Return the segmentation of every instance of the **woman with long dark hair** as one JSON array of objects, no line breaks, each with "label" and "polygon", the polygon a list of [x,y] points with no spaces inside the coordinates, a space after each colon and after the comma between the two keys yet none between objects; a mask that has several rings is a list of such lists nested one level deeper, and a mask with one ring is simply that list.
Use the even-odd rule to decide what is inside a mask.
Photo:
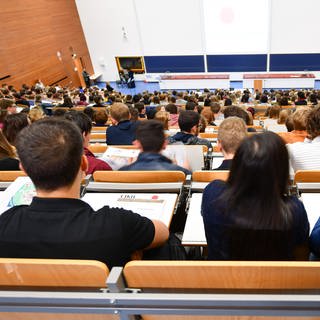
[{"label": "woman with long dark hair", "polygon": [[216,260],[287,260],[294,259],[296,250],[307,242],[309,231],[309,223],[304,206],[296,197],[287,195],[287,189],[289,178],[289,171],[288,152],[281,138],[272,132],[254,135],[244,140],[238,149],[233,160],[228,181],[225,183],[219,180],[211,182],[204,190],[202,204],[202,211],[208,247],[208,258]]},{"label": "woman with long dark hair", "polygon": [[7,140],[5,136],[2,131],[1,129],[0,131],[0,171],[3,170],[20,170],[19,167],[19,161],[16,154],[15,149]]}]

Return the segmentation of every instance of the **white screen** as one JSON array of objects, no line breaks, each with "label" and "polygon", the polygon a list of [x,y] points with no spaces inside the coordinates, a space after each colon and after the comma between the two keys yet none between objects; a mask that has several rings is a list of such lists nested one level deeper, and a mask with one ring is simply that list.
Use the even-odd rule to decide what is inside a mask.
[{"label": "white screen", "polygon": [[204,16],[206,47],[207,54],[231,54],[240,53],[244,54],[248,53],[267,53],[268,49],[269,35],[269,0],[203,0],[204,8]]}]

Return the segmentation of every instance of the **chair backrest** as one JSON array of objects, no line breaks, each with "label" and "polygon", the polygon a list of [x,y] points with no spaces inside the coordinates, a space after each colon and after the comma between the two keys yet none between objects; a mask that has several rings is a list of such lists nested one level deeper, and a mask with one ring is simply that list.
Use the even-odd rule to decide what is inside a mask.
[{"label": "chair backrest", "polygon": [[95,182],[102,182],[125,183],[154,183],[175,182],[185,182],[185,174],[181,171],[97,171],[93,173],[93,177]]},{"label": "chair backrest", "polygon": [[217,139],[218,133],[216,132],[205,132],[203,133],[199,133],[199,137],[202,138],[210,140],[214,140]]},{"label": "chair backrest", "polygon": [[221,180],[225,181],[228,179],[230,171],[226,170],[218,170],[214,171],[196,171],[192,173],[192,181],[197,182],[210,182],[218,179]]},{"label": "chair backrest", "polygon": [[[30,295],[29,290],[34,294],[39,290],[48,292],[65,290],[70,291],[89,291],[106,288],[106,281],[109,271],[106,265],[101,262],[92,260],[71,260],[49,259],[0,258],[0,286],[1,290],[23,290],[23,294],[27,299]],[[29,309],[23,308],[14,311],[10,310],[10,306],[0,311],[0,319],[13,320],[52,320],[56,319],[63,320],[105,320],[110,319],[114,320],[119,319],[119,315],[108,314],[84,313],[67,310],[60,308],[58,313],[44,308],[39,312],[40,307],[37,304],[37,298],[33,297],[34,301],[33,308]]]},{"label": "chair backrest", "polygon": [[320,184],[320,170],[297,170],[294,176],[294,183],[305,182],[319,182]]},{"label": "chair backrest", "polygon": [[91,133],[91,140],[98,140],[100,139],[105,141],[106,139],[106,133],[104,132],[102,133]]},{"label": "chair backrest", "polygon": [[17,178],[22,176],[26,176],[25,172],[21,171],[0,171],[0,181],[5,182],[11,182],[15,180]]},{"label": "chair backrest", "polygon": [[108,127],[102,126],[93,126],[91,132],[93,133],[106,132],[107,128]]},{"label": "chair backrest", "polygon": [[102,262],[91,260],[38,259],[14,258],[0,258],[0,287],[66,287],[99,288],[106,288],[106,281],[109,271],[106,265]]},{"label": "chair backrest", "polygon": [[93,153],[103,153],[107,150],[108,146],[105,144],[96,143],[94,144],[89,144],[88,149]]},{"label": "chair backrest", "polygon": [[131,261],[125,266],[124,273],[128,287],[146,289],[156,288],[169,289],[245,289],[320,289],[320,262],[312,262],[308,261],[302,262],[241,261]]}]

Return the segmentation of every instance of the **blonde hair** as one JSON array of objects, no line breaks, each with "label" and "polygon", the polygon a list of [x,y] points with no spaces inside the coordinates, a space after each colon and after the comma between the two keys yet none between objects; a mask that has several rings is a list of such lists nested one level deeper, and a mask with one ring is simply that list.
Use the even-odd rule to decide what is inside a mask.
[{"label": "blonde hair", "polygon": [[228,117],[227,119],[223,120],[219,127],[218,132],[218,139],[221,144],[222,148],[225,152],[234,154],[244,138],[247,136],[247,128],[244,120],[238,117]]},{"label": "blonde hair", "polygon": [[29,111],[28,116],[31,122],[32,123],[38,120],[43,118],[44,117],[44,113],[42,109],[38,107],[35,107]]},{"label": "blonde hair", "polygon": [[130,114],[128,106],[122,103],[115,103],[110,107],[109,112],[110,110],[110,116],[115,120],[118,122],[119,122],[131,119],[130,118]]},{"label": "blonde hair", "polygon": [[306,130],[307,120],[311,110],[309,109],[311,108],[303,108],[296,110],[293,114],[292,118],[294,129],[295,130],[301,131]]},{"label": "blonde hair", "polygon": [[285,123],[291,112],[291,111],[287,109],[284,109],[280,111],[279,116],[277,123],[280,124],[285,124]]},{"label": "blonde hair", "polygon": [[164,130],[168,130],[169,128],[170,113],[165,111],[159,111],[155,114],[154,119],[155,120],[162,122],[164,129]]}]

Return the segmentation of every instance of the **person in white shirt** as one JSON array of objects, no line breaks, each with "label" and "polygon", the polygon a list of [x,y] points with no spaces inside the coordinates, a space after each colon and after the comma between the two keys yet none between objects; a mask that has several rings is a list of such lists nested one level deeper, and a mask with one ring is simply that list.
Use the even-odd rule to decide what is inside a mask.
[{"label": "person in white shirt", "polygon": [[289,150],[290,162],[292,167],[295,172],[298,170],[320,170],[320,106],[311,111],[308,117],[307,122],[307,130],[308,136],[304,142],[299,142],[291,144],[287,144],[288,152]]}]

